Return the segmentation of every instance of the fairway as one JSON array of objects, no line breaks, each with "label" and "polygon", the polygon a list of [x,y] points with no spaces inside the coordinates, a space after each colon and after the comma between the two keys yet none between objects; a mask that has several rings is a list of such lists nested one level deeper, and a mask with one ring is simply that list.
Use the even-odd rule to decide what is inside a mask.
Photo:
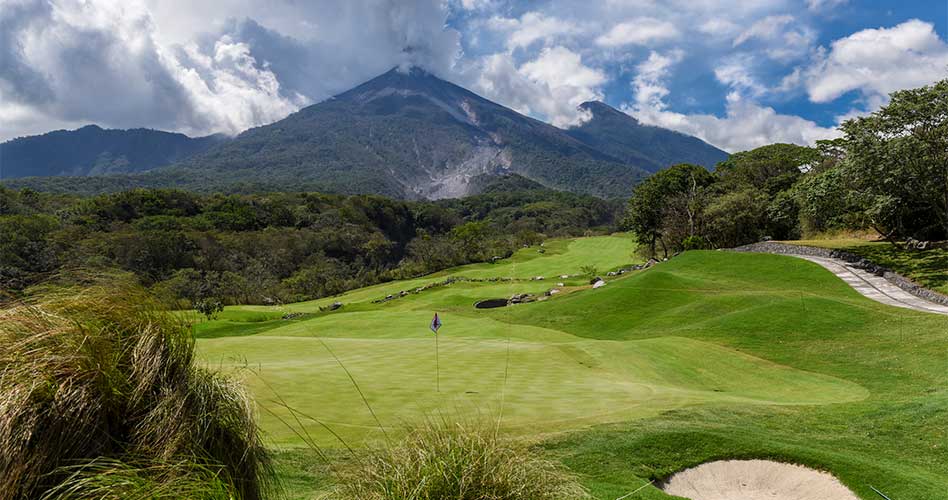
[{"label": "fairway", "polygon": [[[579,473],[598,498],[615,498],[655,474],[667,474],[711,458],[780,458],[830,469],[859,495],[868,490],[864,479],[882,471],[902,481],[903,498],[939,498],[929,494],[948,482],[931,467],[944,465],[946,384],[946,318],[891,308],[868,300],[816,264],[784,256],[692,251],[649,269],[612,278],[604,288],[590,289],[587,277],[558,278],[560,274],[577,275],[583,265],[609,271],[632,263],[633,241],[625,235],[557,241],[523,250],[507,261],[462,267],[427,277],[355,290],[339,297],[279,307],[229,307],[217,320],[197,326],[199,352],[207,364],[238,370],[258,402],[260,421],[272,445],[285,450],[304,449],[303,435],[327,449],[370,445],[382,439],[379,422],[389,435],[400,433],[404,423],[431,416],[500,420],[500,429],[510,436],[538,439]],[[475,301],[524,293],[540,294],[566,280],[567,290],[544,301],[488,310],[473,309]],[[505,281],[457,281],[400,297],[398,293],[450,278],[513,278]],[[911,426],[921,448],[893,450]],[[436,311],[442,318],[436,369],[435,338],[427,325]],[[864,426],[889,429],[866,442]],[[336,301],[346,304],[335,312],[319,312],[319,306]],[[640,498],[671,498],[651,486]],[[890,465],[874,459],[879,452],[900,457]],[[279,319],[287,310],[311,313],[292,320]],[[624,467],[602,456],[610,452],[623,457]],[[897,419],[898,430],[881,418]],[[628,442],[627,451],[610,448]],[[389,293],[397,297],[376,304]]]}]

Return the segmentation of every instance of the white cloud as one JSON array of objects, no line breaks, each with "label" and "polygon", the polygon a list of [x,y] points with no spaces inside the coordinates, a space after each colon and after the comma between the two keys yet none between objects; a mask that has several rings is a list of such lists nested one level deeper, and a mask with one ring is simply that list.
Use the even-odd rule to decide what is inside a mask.
[{"label": "white cloud", "polygon": [[636,106],[645,109],[664,109],[665,105],[663,99],[668,95],[669,91],[663,82],[670,73],[669,69],[683,58],[683,51],[673,51],[665,55],[652,51],[647,59],[636,67],[636,74],[632,83]]},{"label": "white cloud", "polygon": [[[441,0],[352,0],[342,10],[334,0],[314,0],[310,2],[276,2],[270,5],[247,4],[245,0],[223,0],[214,3],[177,0],[0,0],[0,90],[6,102],[0,107],[1,139],[36,131],[30,123],[43,120],[52,125],[94,122],[109,127],[150,127],[196,134],[219,132],[234,133],[284,117],[301,106],[328,97],[398,65],[419,65],[437,74],[448,76],[460,51],[458,32],[444,27],[447,13]],[[250,20],[234,21],[227,18],[241,12],[258,14],[281,28],[279,33]],[[311,19],[328,20],[314,29]],[[292,38],[282,33],[297,33],[306,38]],[[214,33],[198,33],[193,29],[213,29]],[[336,11],[330,23],[325,12]],[[24,110],[30,110],[33,120],[24,117]]]},{"label": "white cloud", "polygon": [[757,21],[735,38],[733,43],[734,47],[739,46],[751,39],[758,38],[766,40],[776,38],[784,29],[788,25],[794,21],[794,17],[790,15],[781,15],[777,16],[769,16]]},{"label": "white cloud", "polygon": [[679,36],[679,32],[675,25],[669,22],[650,17],[641,17],[617,24],[610,29],[607,33],[597,38],[596,43],[601,46],[608,47],[615,47],[633,44],[640,45],[646,45],[653,42],[675,39]]},{"label": "white cloud", "polygon": [[461,5],[464,9],[469,10],[487,10],[496,8],[498,3],[500,3],[495,0],[460,0]]},{"label": "white cloud", "polygon": [[698,137],[718,147],[731,152],[746,150],[776,142],[787,142],[811,146],[816,140],[837,137],[838,131],[820,126],[813,122],[796,116],[779,114],[773,108],[762,106],[741,96],[740,92],[734,91],[728,94],[725,117],[719,117],[708,114],[684,114],[669,110],[663,99],[669,94],[665,81],[671,74],[671,68],[683,59],[681,52],[672,52],[666,56],[653,51],[647,60],[637,67],[637,74],[633,82],[635,98],[632,104],[622,106],[622,110],[632,115],[644,123],[667,128]]},{"label": "white cloud", "polygon": [[538,41],[544,41],[548,43],[561,36],[568,35],[575,35],[583,32],[582,28],[577,24],[554,17],[550,17],[536,12],[529,12],[517,19],[494,16],[487,24],[493,29],[499,31],[507,32],[506,47],[510,50],[521,48],[526,48]]},{"label": "white cloud", "polygon": [[831,10],[837,7],[847,4],[849,0],[806,0],[806,4],[808,9],[812,11],[824,11]]},{"label": "white cloud", "polygon": [[718,81],[734,90],[738,91],[743,95],[760,96],[769,90],[753,76],[752,69],[755,65],[754,57],[746,54],[742,54],[723,60],[714,70],[715,77]]},{"label": "white cloud", "polygon": [[818,103],[830,102],[850,91],[859,91],[864,98],[882,102],[887,94],[896,90],[916,87],[932,83],[945,77],[948,72],[948,46],[936,33],[932,24],[918,20],[911,20],[890,28],[867,29],[833,42],[829,51],[823,51],[819,57],[819,61],[805,71],[805,85],[811,100]]},{"label": "white cloud", "polygon": [[733,41],[734,48],[744,45],[753,40],[758,42],[769,57],[774,60],[786,62],[802,58],[810,53],[816,38],[816,33],[810,28],[801,24],[791,15],[778,15],[774,16],[768,16],[755,22],[747,29],[739,34]]},{"label": "white cloud", "polygon": [[714,36],[728,36],[733,34],[740,28],[737,24],[730,20],[725,18],[711,18],[700,24],[698,30],[703,33]]},{"label": "white cloud", "polygon": [[591,100],[599,100],[603,97],[600,88],[608,80],[602,72],[584,65],[579,54],[560,46],[543,49],[538,57],[518,67],[510,53],[498,53],[484,58],[475,70],[478,74],[474,84],[475,88],[485,96],[523,113],[543,117],[558,128],[576,125],[589,118],[587,114],[577,109],[578,104]]},{"label": "white cloud", "polygon": [[822,127],[815,123],[797,116],[779,114],[772,108],[739,98],[736,94],[732,94],[727,102],[726,115],[722,117],[706,114],[683,114],[661,109],[624,108],[628,112],[644,123],[667,128],[698,137],[713,145],[730,152],[744,151],[765,145],[779,142],[812,145],[818,140],[833,138],[840,135],[837,129]]}]

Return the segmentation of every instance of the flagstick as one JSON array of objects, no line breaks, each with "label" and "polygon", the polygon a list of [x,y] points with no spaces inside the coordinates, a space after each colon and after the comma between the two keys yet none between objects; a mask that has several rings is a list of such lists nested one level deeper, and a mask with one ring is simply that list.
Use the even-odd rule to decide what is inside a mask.
[{"label": "flagstick", "polygon": [[441,393],[440,392],[440,377],[439,356],[439,339],[438,341],[439,334],[435,331],[436,341],[436,382],[437,392]]}]

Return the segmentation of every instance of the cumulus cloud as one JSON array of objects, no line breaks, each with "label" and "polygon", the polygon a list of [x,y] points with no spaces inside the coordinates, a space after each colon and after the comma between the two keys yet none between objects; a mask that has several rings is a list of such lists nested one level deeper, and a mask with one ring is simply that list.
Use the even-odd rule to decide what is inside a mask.
[{"label": "cumulus cloud", "polygon": [[806,0],[806,4],[808,9],[812,11],[823,11],[830,10],[843,5],[847,4],[849,0]]},{"label": "cumulus cloud", "polygon": [[839,133],[834,129],[824,128],[811,121],[796,116],[779,114],[772,108],[760,105],[743,97],[739,91],[732,91],[727,98],[725,117],[720,117],[709,114],[685,114],[669,110],[664,99],[669,93],[665,83],[674,65],[682,60],[681,52],[662,54],[652,51],[647,60],[637,66],[637,76],[633,79],[634,103],[622,105],[622,109],[644,123],[667,128],[698,137],[713,145],[730,152],[742,151],[776,142],[786,142],[807,145],[812,145],[817,140],[837,137]]},{"label": "cumulus cloud", "polygon": [[805,85],[811,100],[818,103],[830,102],[850,91],[859,91],[865,99],[876,103],[883,102],[887,94],[896,90],[916,87],[937,81],[948,74],[948,44],[939,38],[932,24],[918,20],[911,20],[890,28],[867,29],[833,42],[829,50],[821,52],[818,62],[807,70],[805,76]]},{"label": "cumulus cloud", "polygon": [[608,47],[616,47],[633,44],[646,45],[653,42],[673,39],[679,37],[679,30],[670,22],[650,17],[641,17],[617,24],[610,29],[607,33],[597,38],[596,43],[601,46]]},{"label": "cumulus cloud", "polygon": [[801,58],[809,54],[817,36],[814,31],[808,27],[797,22],[796,18],[790,15],[777,15],[775,16],[768,16],[753,23],[750,27],[739,34],[733,41],[733,47],[739,47],[753,40],[758,42],[768,56],[772,59],[782,61],[790,61]]},{"label": "cumulus cloud", "polygon": [[702,22],[699,26],[699,31],[705,34],[713,36],[728,36],[733,34],[740,28],[737,24],[730,20],[725,18],[712,18]]},{"label": "cumulus cloud", "polygon": [[[196,17],[194,9],[208,9],[207,4],[168,0],[159,8],[139,0],[0,0],[0,93],[6,104],[0,107],[3,138],[37,131],[33,122],[70,124],[93,122],[112,127],[151,127],[200,134],[219,132],[233,133],[282,118],[305,104],[324,99],[394,66],[419,65],[437,74],[448,75],[459,53],[459,33],[445,28],[446,11],[440,0],[364,0],[348,2],[342,12],[330,19],[327,7],[340,7],[327,0],[274,5],[273,10],[282,14],[285,31],[295,31],[309,38],[285,36],[249,19],[204,23],[213,33],[193,33],[185,40],[170,40],[158,31],[157,24],[168,25],[165,9],[175,3],[183,26]],[[305,23],[305,19],[326,19],[327,25],[317,30]],[[234,0],[224,0],[215,8],[226,9]],[[164,14],[154,17],[156,8]],[[221,11],[223,17],[234,13]]]},{"label": "cumulus cloud", "polygon": [[552,41],[561,36],[578,34],[583,32],[582,28],[574,22],[548,16],[535,12],[528,12],[518,19],[494,16],[487,24],[495,30],[507,32],[506,45],[509,51],[519,48],[526,48],[538,41]]},{"label": "cumulus cloud", "polygon": [[671,67],[682,59],[684,53],[680,51],[673,51],[665,55],[652,51],[647,59],[636,67],[636,75],[633,80],[632,84],[637,109],[665,109],[664,99],[670,92],[665,84],[665,79],[669,76]]},{"label": "cumulus cloud", "polygon": [[545,48],[536,59],[524,63],[518,67],[511,53],[499,53],[486,57],[475,70],[478,74],[473,86],[485,96],[523,113],[543,117],[557,127],[566,127],[579,124],[590,117],[576,107],[583,102],[602,99],[601,86],[608,80],[603,72],[584,65],[580,55],[563,47]]}]

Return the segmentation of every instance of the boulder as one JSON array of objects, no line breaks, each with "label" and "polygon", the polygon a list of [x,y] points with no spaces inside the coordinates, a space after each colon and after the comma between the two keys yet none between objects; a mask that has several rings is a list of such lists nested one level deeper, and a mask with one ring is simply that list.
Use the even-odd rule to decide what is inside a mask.
[{"label": "boulder", "polygon": [[592,285],[592,288],[596,289],[606,285],[606,282],[601,280],[599,281],[598,281]]},{"label": "boulder", "polygon": [[589,282],[591,285],[604,280],[601,277],[597,276],[593,278]]}]

